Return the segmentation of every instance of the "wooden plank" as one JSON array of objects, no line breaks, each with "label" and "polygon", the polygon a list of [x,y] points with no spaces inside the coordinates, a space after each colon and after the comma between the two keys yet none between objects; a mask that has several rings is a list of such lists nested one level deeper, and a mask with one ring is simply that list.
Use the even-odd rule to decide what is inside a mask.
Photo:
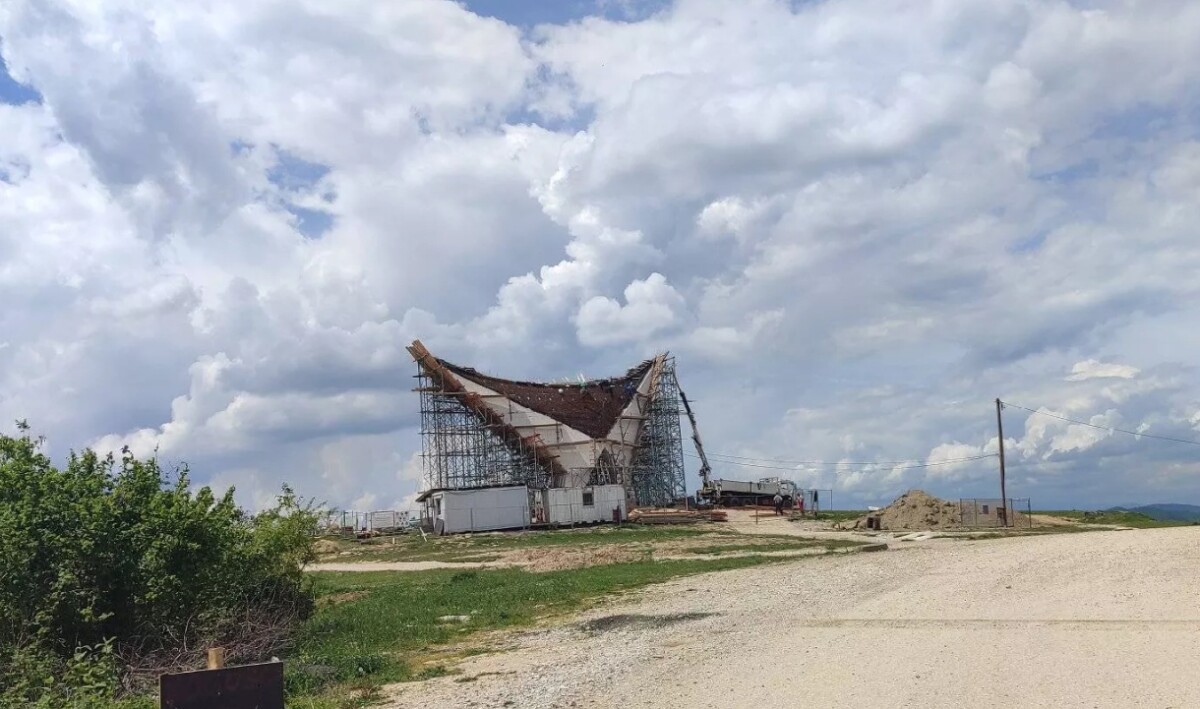
[{"label": "wooden plank", "polygon": [[225,652],[223,647],[215,647],[209,649],[207,655],[207,669],[211,670],[222,669],[225,664]]},{"label": "wooden plank", "polygon": [[165,675],[160,676],[160,709],[257,709],[284,709],[283,662],[273,662],[235,667]]}]

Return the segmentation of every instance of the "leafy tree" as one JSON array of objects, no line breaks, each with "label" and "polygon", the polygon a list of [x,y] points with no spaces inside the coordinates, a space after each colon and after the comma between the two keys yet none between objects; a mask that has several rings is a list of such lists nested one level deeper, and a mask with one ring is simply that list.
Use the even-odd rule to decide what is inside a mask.
[{"label": "leafy tree", "polygon": [[155,458],[140,460],[126,450],[119,459],[88,450],[70,455],[64,468],[56,468],[22,421],[15,436],[0,435],[0,705],[86,706],[84,701],[146,686],[163,670],[195,668],[207,646],[222,644],[233,661],[258,661],[285,650],[293,630],[312,610],[313,594],[301,571],[314,557],[312,542],[320,510],[285,487],[274,508],[252,516],[234,504],[232,489],[219,498],[206,486],[193,491],[185,466],[166,476]]}]

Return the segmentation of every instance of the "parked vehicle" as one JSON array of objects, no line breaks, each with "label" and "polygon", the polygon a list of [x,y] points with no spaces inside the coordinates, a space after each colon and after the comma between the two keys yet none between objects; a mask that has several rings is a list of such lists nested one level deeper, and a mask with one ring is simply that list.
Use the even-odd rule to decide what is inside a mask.
[{"label": "parked vehicle", "polygon": [[785,506],[790,507],[800,492],[794,482],[776,477],[761,478],[758,482],[720,479],[707,480],[696,496],[715,506],[764,505],[771,505],[776,493],[783,497]]}]

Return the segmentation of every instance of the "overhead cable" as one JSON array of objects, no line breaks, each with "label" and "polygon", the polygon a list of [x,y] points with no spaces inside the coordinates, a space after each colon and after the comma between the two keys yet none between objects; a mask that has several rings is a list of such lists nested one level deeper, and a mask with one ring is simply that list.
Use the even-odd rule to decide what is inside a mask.
[{"label": "overhead cable", "polygon": [[1139,437],[1196,445],[1200,445],[1200,441],[1195,440],[1161,436],[1113,427],[1100,425],[1073,419],[1055,414],[1042,410],[1038,410],[1007,402],[1001,401],[1003,406],[1015,408],[1071,423],[1105,431],[1122,433]]},{"label": "overhead cable", "polygon": [[[890,463],[859,463],[855,464],[845,463],[845,465],[857,465],[861,466],[870,465],[886,465],[888,470],[899,470],[940,466],[997,457],[997,454],[985,454],[983,455],[923,463],[910,463],[898,462],[894,464]],[[796,471],[796,466],[778,466],[722,460],[714,460],[714,462],[743,467],[777,470]],[[685,453],[687,457],[698,458],[695,454]],[[840,470],[835,472],[860,472],[853,470]]]},{"label": "overhead cable", "polygon": [[[912,459],[893,461],[832,461],[798,460],[771,458],[763,458],[740,456],[717,453],[706,453],[710,458],[726,458],[731,460],[721,461],[731,463],[735,460],[749,461],[757,463],[782,463],[798,465],[827,465],[831,466],[844,465],[906,465],[911,463]],[[997,454],[983,454],[983,455],[949,459],[941,462],[948,463],[966,461],[993,456]]]}]

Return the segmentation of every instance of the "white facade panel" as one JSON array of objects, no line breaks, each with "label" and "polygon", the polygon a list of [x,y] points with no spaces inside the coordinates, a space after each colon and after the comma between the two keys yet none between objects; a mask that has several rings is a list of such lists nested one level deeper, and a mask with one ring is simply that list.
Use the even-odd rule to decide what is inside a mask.
[{"label": "white facade panel", "polygon": [[613,521],[613,509],[620,509],[621,520],[626,518],[626,499],[623,485],[603,485],[583,488],[552,488],[545,491],[547,521],[556,524],[575,524]]},{"label": "white facade panel", "polygon": [[530,519],[528,488],[524,486],[476,489],[470,490],[449,490],[432,493],[426,504],[429,518],[433,520],[435,528],[445,533],[453,533],[521,528],[529,526]]}]

